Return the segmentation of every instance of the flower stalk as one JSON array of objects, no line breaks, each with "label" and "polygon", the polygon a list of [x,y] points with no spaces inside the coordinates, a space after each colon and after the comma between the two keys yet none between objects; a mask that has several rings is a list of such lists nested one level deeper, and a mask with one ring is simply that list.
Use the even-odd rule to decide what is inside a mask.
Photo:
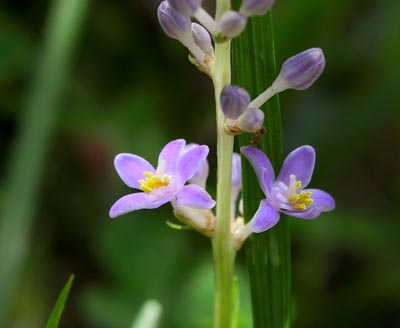
[{"label": "flower stalk", "polygon": [[[220,96],[223,88],[231,83],[230,50],[230,41],[215,44],[215,62],[213,78],[216,107],[217,129],[217,191],[216,222],[215,233],[212,239],[214,262],[215,277],[214,324],[215,328],[232,327],[233,285],[234,265],[236,252],[231,234],[231,196],[232,160],[234,137],[227,134],[224,130],[224,123],[225,119],[220,104]],[[216,19],[218,20],[222,13],[230,9],[230,0],[217,0]]]},{"label": "flower stalk", "polygon": [[212,239],[215,275],[215,316],[214,327],[231,327],[232,321],[232,305],[233,296],[232,292],[235,254],[236,253],[231,235],[231,196],[232,158],[234,137],[224,132],[224,116],[220,106],[220,95],[224,86],[230,84],[231,75],[230,62],[230,41],[222,43],[217,43],[215,49],[215,68],[213,78],[215,93],[217,124],[217,191],[216,222],[215,233]]}]

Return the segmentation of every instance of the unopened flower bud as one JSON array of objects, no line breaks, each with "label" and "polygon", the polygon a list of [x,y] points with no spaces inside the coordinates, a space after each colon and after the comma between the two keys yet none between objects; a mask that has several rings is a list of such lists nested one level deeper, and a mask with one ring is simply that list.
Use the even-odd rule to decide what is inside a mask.
[{"label": "unopened flower bud", "polygon": [[274,3],[274,0],[243,0],[242,3],[242,7],[241,5],[240,12],[242,13],[246,16],[259,16],[263,15],[271,8]]},{"label": "unopened flower bud", "polygon": [[169,37],[180,40],[185,37],[187,33],[191,31],[191,23],[190,18],[181,14],[169,5],[168,1],[162,1],[158,8],[158,19],[161,26],[164,31]]},{"label": "unopened flower bud", "polygon": [[242,88],[237,86],[230,85],[223,88],[220,97],[220,104],[225,117],[229,119],[235,120],[244,113],[250,102],[250,97],[246,90]]},{"label": "unopened flower bud", "polygon": [[191,16],[195,13],[200,6],[201,6],[202,0],[168,0],[170,6],[183,15],[190,17]]},{"label": "unopened flower bud", "polygon": [[247,17],[242,14],[238,12],[232,11],[226,11],[221,17],[219,21],[219,25],[222,35],[229,38],[233,38],[241,34],[245,27],[247,22]]},{"label": "unopened flower bud", "polygon": [[263,111],[257,108],[249,108],[238,118],[237,122],[237,126],[242,132],[246,132],[253,133],[258,131],[263,127],[264,119],[264,115]]},{"label": "unopened flower bud", "polygon": [[206,29],[202,26],[196,23],[192,23],[191,27],[194,40],[197,46],[205,53],[210,55],[214,53],[214,49],[212,43],[210,35]]},{"label": "unopened flower bud", "polygon": [[321,74],[325,66],[325,58],[322,49],[318,48],[311,48],[296,55],[286,60],[283,64],[280,73],[276,82],[279,84],[284,84],[288,88],[299,90],[304,90],[311,86]]}]

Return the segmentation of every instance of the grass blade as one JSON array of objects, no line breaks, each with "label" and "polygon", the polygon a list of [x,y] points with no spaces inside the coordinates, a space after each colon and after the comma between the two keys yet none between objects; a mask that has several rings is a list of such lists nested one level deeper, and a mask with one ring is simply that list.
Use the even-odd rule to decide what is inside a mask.
[{"label": "grass blade", "polygon": [[59,295],[48,320],[46,324],[45,328],[56,328],[59,326],[59,322],[63,311],[71,288],[73,283],[74,277],[74,275],[71,275]]},{"label": "grass blade", "polygon": [[7,327],[7,314],[11,297],[18,284],[19,276],[28,253],[30,236],[33,223],[35,207],[47,152],[56,121],[60,98],[69,74],[71,63],[88,5],[89,0],[53,0],[48,21],[45,28],[43,47],[35,75],[31,82],[30,91],[21,112],[19,128],[9,163],[5,198],[3,202],[0,219],[0,327]]},{"label": "grass blade", "polygon": [[[254,327],[275,328],[290,327],[291,321],[291,273],[290,250],[290,235],[288,223],[282,215],[279,224],[272,229],[261,234],[254,235],[246,242],[246,252],[251,288]],[[233,41],[232,56],[233,83],[241,86],[248,90],[253,98],[263,91],[273,82],[277,75],[275,60],[271,11],[263,17],[254,17],[250,18],[245,32],[238,38]],[[280,167],[283,157],[281,118],[279,100],[278,96],[274,96],[263,108],[266,115],[265,127],[267,132],[261,139],[258,146],[267,154],[276,170]],[[255,174],[247,161],[242,161],[244,213],[245,219],[249,220],[258,208],[260,199],[264,197],[260,190]],[[250,135],[242,135],[239,139],[240,146],[248,145],[254,137]]]}]

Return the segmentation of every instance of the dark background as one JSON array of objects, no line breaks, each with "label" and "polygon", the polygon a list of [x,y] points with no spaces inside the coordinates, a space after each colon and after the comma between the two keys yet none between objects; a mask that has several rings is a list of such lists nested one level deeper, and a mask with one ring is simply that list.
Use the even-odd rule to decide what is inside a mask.
[{"label": "dark background", "polygon": [[[13,298],[7,327],[42,327],[62,286],[72,271],[77,276],[62,321],[62,327],[128,328],[142,303],[151,297],[159,300],[163,307],[162,327],[212,327],[213,277],[209,240],[192,232],[175,231],[167,227],[164,221],[172,219],[169,205],[155,211],[131,213],[115,220],[108,219],[108,211],[113,202],[130,191],[119,179],[113,168],[113,157],[120,152],[137,153],[154,163],[162,146],[174,138],[183,137],[190,142],[210,145],[212,170],[208,185],[213,195],[215,186],[215,130],[212,87],[209,80],[188,63],[186,49],[163,34],[156,19],[157,1],[136,0],[98,1],[91,2],[58,113],[57,124],[47,155],[32,227],[28,260],[23,267],[22,278]],[[337,200],[337,209],[313,222],[291,219],[293,240],[293,271],[295,327],[400,327],[400,219],[399,215],[400,179],[399,89],[400,85],[400,1],[342,0],[331,1],[309,0],[277,0],[274,9],[274,26],[278,67],[287,58],[305,49],[317,46],[324,49],[327,62],[324,74],[310,89],[302,92],[286,91],[281,96],[285,153],[303,144],[312,144],[317,150],[317,162],[312,186],[329,191]],[[0,196],[6,194],[7,167],[32,75],[35,69],[50,1],[6,1],[0,2],[0,121],[1,171]],[[240,253],[237,266],[241,285],[241,327],[251,327],[247,276],[244,256]]]}]

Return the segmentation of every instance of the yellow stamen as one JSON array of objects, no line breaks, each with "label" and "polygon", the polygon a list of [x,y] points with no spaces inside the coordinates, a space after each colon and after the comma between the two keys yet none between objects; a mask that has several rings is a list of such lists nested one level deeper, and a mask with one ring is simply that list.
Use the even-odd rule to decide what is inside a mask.
[{"label": "yellow stamen", "polygon": [[292,202],[296,202],[300,199],[300,195],[298,194],[294,194],[293,196],[288,199],[290,203],[291,202],[292,204]]},{"label": "yellow stamen", "polygon": [[147,171],[143,173],[146,178],[147,179],[142,179],[138,181],[140,185],[141,190],[142,190],[147,193],[150,193],[153,189],[157,189],[161,187],[164,187],[169,185],[169,177],[165,175],[161,177],[156,175],[151,172]]},{"label": "yellow stamen", "polygon": [[311,205],[313,203],[313,199],[310,197],[312,194],[312,192],[309,192],[301,191],[300,194],[295,194],[287,200],[291,203],[296,203],[292,205],[293,208],[297,210],[307,210],[307,206]]}]

